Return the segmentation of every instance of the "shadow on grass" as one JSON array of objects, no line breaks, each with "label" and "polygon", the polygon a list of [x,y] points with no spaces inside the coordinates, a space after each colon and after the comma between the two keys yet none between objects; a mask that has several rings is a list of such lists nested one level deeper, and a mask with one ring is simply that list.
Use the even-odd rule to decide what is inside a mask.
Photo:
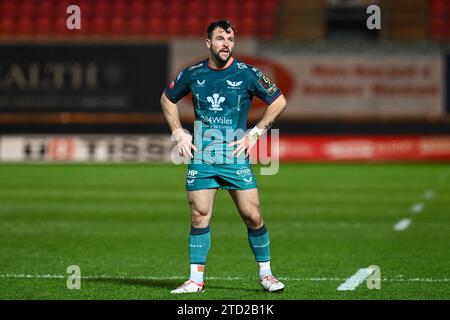
[{"label": "shadow on grass", "polygon": [[85,281],[94,282],[99,282],[120,285],[139,286],[148,287],[168,289],[173,289],[180,285],[180,280],[160,279],[162,280],[154,279],[117,279],[100,278],[96,279],[83,280]]},{"label": "shadow on grass", "polygon": [[[112,284],[119,285],[140,286],[152,288],[160,288],[165,289],[172,290],[179,286],[182,282],[181,280],[163,279],[122,279],[100,278],[95,279],[87,279],[83,281],[95,282],[99,282]],[[232,290],[242,291],[249,292],[262,292],[262,290],[241,287],[228,285],[219,285],[211,284],[207,283],[205,287],[207,291],[210,290],[223,290],[229,293],[231,289]]]},{"label": "shadow on grass", "polygon": [[227,292],[234,291],[256,292],[259,293],[263,292],[262,289],[257,289],[245,288],[237,286],[230,286],[212,285],[206,284],[206,290],[211,289],[218,289],[223,290]]}]

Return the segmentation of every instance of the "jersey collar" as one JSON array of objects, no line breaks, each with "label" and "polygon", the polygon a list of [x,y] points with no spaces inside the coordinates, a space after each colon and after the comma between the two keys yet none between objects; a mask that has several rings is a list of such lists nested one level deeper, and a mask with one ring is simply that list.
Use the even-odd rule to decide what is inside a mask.
[{"label": "jersey collar", "polygon": [[209,63],[209,57],[207,60],[207,64],[208,68],[214,71],[223,71],[228,69],[233,65],[235,64],[236,59],[233,57],[230,58],[233,59],[231,63],[225,68],[218,68],[212,67]]}]

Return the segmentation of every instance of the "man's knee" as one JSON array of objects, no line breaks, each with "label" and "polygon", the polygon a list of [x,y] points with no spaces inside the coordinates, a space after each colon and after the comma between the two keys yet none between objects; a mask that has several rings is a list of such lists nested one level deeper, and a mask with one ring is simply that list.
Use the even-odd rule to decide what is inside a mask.
[{"label": "man's knee", "polygon": [[263,220],[261,214],[260,209],[258,205],[253,205],[248,207],[247,207],[243,213],[243,215],[245,222],[247,226],[248,227],[252,229],[257,229],[261,227],[263,223]]},{"label": "man's knee", "polygon": [[192,210],[191,208],[191,223],[193,227],[198,228],[203,228],[207,227],[209,223],[209,219],[211,212],[205,208],[201,209],[197,208],[193,208]]}]

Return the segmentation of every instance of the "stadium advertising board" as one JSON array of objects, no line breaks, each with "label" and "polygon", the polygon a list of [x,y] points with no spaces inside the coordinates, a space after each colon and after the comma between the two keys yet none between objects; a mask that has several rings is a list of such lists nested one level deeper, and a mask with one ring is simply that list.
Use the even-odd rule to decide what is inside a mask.
[{"label": "stadium advertising board", "polygon": [[285,136],[281,135],[279,139],[279,159],[285,161],[377,161],[446,161],[450,160],[450,136]]},{"label": "stadium advertising board", "polygon": [[444,114],[443,101],[444,90],[442,57],[438,56],[395,56],[389,55],[367,56],[342,56],[321,55],[313,57],[284,57],[279,61],[295,73],[296,85],[289,101],[290,108],[295,115],[320,116],[371,116],[375,117],[406,116],[439,116]]},{"label": "stadium advertising board", "polygon": [[9,162],[112,162],[169,162],[173,143],[168,135],[150,135],[146,136],[134,135],[93,135],[63,136],[55,135],[49,136],[30,135],[26,136],[4,136],[0,137],[0,161]]},{"label": "stadium advertising board", "polygon": [[0,48],[0,116],[2,112],[113,112],[160,112],[159,99],[167,80],[167,65],[168,49],[166,45],[158,44],[119,44],[115,45],[105,44],[81,44],[63,45],[53,44],[39,45],[23,44],[13,45],[2,44]]},{"label": "stadium advertising board", "polygon": [[[171,162],[171,154],[174,144],[169,135],[158,135],[64,135],[42,136],[38,135],[18,136],[0,136],[0,161],[7,162],[97,162],[101,163],[116,162]],[[303,161],[411,161],[450,161],[450,137],[446,136],[321,136],[280,135],[278,157],[280,161],[290,162]],[[271,156],[269,146],[267,155]],[[251,152],[257,152],[255,147]]]}]

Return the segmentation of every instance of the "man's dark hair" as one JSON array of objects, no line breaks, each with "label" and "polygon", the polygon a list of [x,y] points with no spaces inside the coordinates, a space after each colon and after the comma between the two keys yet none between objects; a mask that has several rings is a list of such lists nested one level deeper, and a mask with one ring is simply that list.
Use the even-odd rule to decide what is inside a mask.
[{"label": "man's dark hair", "polygon": [[236,33],[234,26],[228,21],[226,20],[219,20],[211,23],[208,27],[207,31],[208,39],[211,39],[213,31],[217,28],[219,28],[223,29],[228,33],[230,32],[229,29]]}]

